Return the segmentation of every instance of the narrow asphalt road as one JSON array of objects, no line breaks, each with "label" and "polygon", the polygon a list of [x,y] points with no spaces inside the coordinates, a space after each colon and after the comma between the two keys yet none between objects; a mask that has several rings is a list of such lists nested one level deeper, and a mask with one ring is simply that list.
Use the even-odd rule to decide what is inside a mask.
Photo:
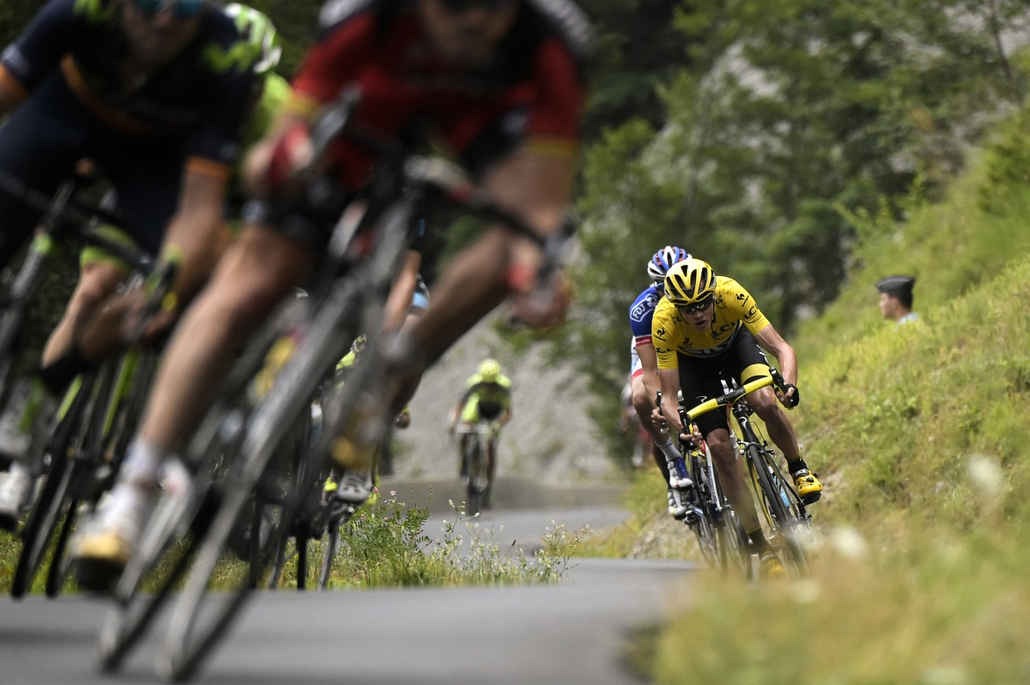
[{"label": "narrow asphalt road", "polygon": [[[621,659],[630,629],[660,618],[668,595],[685,591],[692,566],[685,562],[573,559],[566,579],[554,585],[539,586],[341,591],[322,593],[262,592],[255,596],[195,682],[234,685],[341,683],[368,684],[468,685],[502,683],[581,683],[593,685],[627,685],[638,682]],[[106,607],[103,601],[78,597],[50,601],[34,597],[22,602],[0,599],[0,685],[46,685],[159,682],[152,668],[156,639],[145,641],[118,675],[102,677],[94,669],[96,633]],[[549,510],[493,511],[477,519],[479,535],[493,535],[502,547],[513,544],[531,554],[548,529],[563,523],[568,531],[614,524],[626,514],[613,507],[594,506]],[[426,528],[431,534],[448,517],[436,514]]]}]

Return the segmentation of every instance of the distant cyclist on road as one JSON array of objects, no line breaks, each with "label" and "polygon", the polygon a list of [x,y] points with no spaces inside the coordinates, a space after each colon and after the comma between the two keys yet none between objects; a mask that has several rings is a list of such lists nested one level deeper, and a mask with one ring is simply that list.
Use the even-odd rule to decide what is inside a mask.
[{"label": "distant cyclist on road", "polygon": [[[501,427],[509,421],[512,415],[511,396],[511,380],[503,374],[501,365],[495,359],[486,359],[480,364],[477,372],[467,379],[464,392],[453,410],[450,429],[453,434],[459,425],[470,428],[483,421],[490,423],[491,428],[487,445],[488,465],[487,463],[488,485],[483,495],[483,508],[490,508],[496,465],[496,447]],[[465,458],[465,452],[469,436],[468,432],[461,432],[459,443],[460,474],[463,479],[468,476],[469,465]]]},{"label": "distant cyclist on road", "polygon": [[[729,374],[742,384],[771,374],[763,348],[775,355],[787,385],[784,393],[767,388],[752,393],[747,399],[766,426],[770,437],[784,455],[799,496],[808,504],[819,500],[823,486],[803,460],[792,424],[776,401],[793,408],[798,402],[796,354],[758,308],[750,294],[732,278],[718,277],[708,263],[692,257],[671,267],[665,278],[665,297],[658,305],[651,323],[662,393],[661,414],[678,431],[690,430],[680,420],[677,397],[681,387],[688,406],[725,393],[721,373]],[[784,569],[764,534],[730,435],[726,413],[714,410],[699,417],[696,423],[713,456],[724,490],[761,560],[763,576],[784,575]]]}]

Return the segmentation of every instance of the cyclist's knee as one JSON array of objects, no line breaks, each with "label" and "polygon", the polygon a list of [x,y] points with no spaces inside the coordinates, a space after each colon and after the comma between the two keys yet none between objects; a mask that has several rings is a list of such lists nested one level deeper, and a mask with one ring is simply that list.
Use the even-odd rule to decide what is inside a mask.
[{"label": "cyclist's knee", "polygon": [[73,322],[82,320],[98,310],[105,301],[115,293],[120,282],[124,279],[126,272],[117,266],[105,264],[96,264],[84,268],[80,275],[79,281],[67,305],[65,317]]},{"label": "cyclist's knee", "polygon": [[721,429],[716,429],[705,436],[706,443],[713,456],[718,462],[729,463],[733,461],[735,455],[734,451],[734,447],[727,430]]}]

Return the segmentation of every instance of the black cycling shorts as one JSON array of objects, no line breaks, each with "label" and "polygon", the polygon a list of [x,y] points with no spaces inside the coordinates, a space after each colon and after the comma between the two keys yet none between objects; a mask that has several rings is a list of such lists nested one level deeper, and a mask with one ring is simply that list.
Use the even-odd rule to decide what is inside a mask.
[{"label": "black cycling shorts", "polygon": [[[768,360],[753,334],[745,328],[741,328],[729,348],[716,356],[701,358],[678,354],[680,385],[687,410],[709,399],[720,396],[728,391],[722,377],[735,378],[742,384],[753,378],[741,378],[745,370],[755,365],[769,366]],[[702,435],[707,436],[713,431],[720,428],[729,430],[726,410],[715,410],[697,417],[696,422]]]}]

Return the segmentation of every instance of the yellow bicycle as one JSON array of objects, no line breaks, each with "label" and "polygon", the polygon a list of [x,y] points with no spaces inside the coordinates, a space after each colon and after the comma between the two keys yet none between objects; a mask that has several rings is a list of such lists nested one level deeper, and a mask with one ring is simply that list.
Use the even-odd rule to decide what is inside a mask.
[{"label": "yellow bicycle", "polygon": [[733,378],[725,380],[731,389],[722,396],[708,400],[690,409],[680,408],[684,426],[688,426],[701,414],[728,406],[738,429],[737,434],[732,436],[738,453],[744,459],[758,506],[765,524],[767,537],[796,576],[808,574],[809,560],[806,548],[811,539],[810,516],[790,480],[782,472],[774,451],[751,420],[754,411],[744,399],[748,394],[774,384],[782,388],[783,382],[777,371],[772,370],[772,375],[748,382],[741,387]]}]

